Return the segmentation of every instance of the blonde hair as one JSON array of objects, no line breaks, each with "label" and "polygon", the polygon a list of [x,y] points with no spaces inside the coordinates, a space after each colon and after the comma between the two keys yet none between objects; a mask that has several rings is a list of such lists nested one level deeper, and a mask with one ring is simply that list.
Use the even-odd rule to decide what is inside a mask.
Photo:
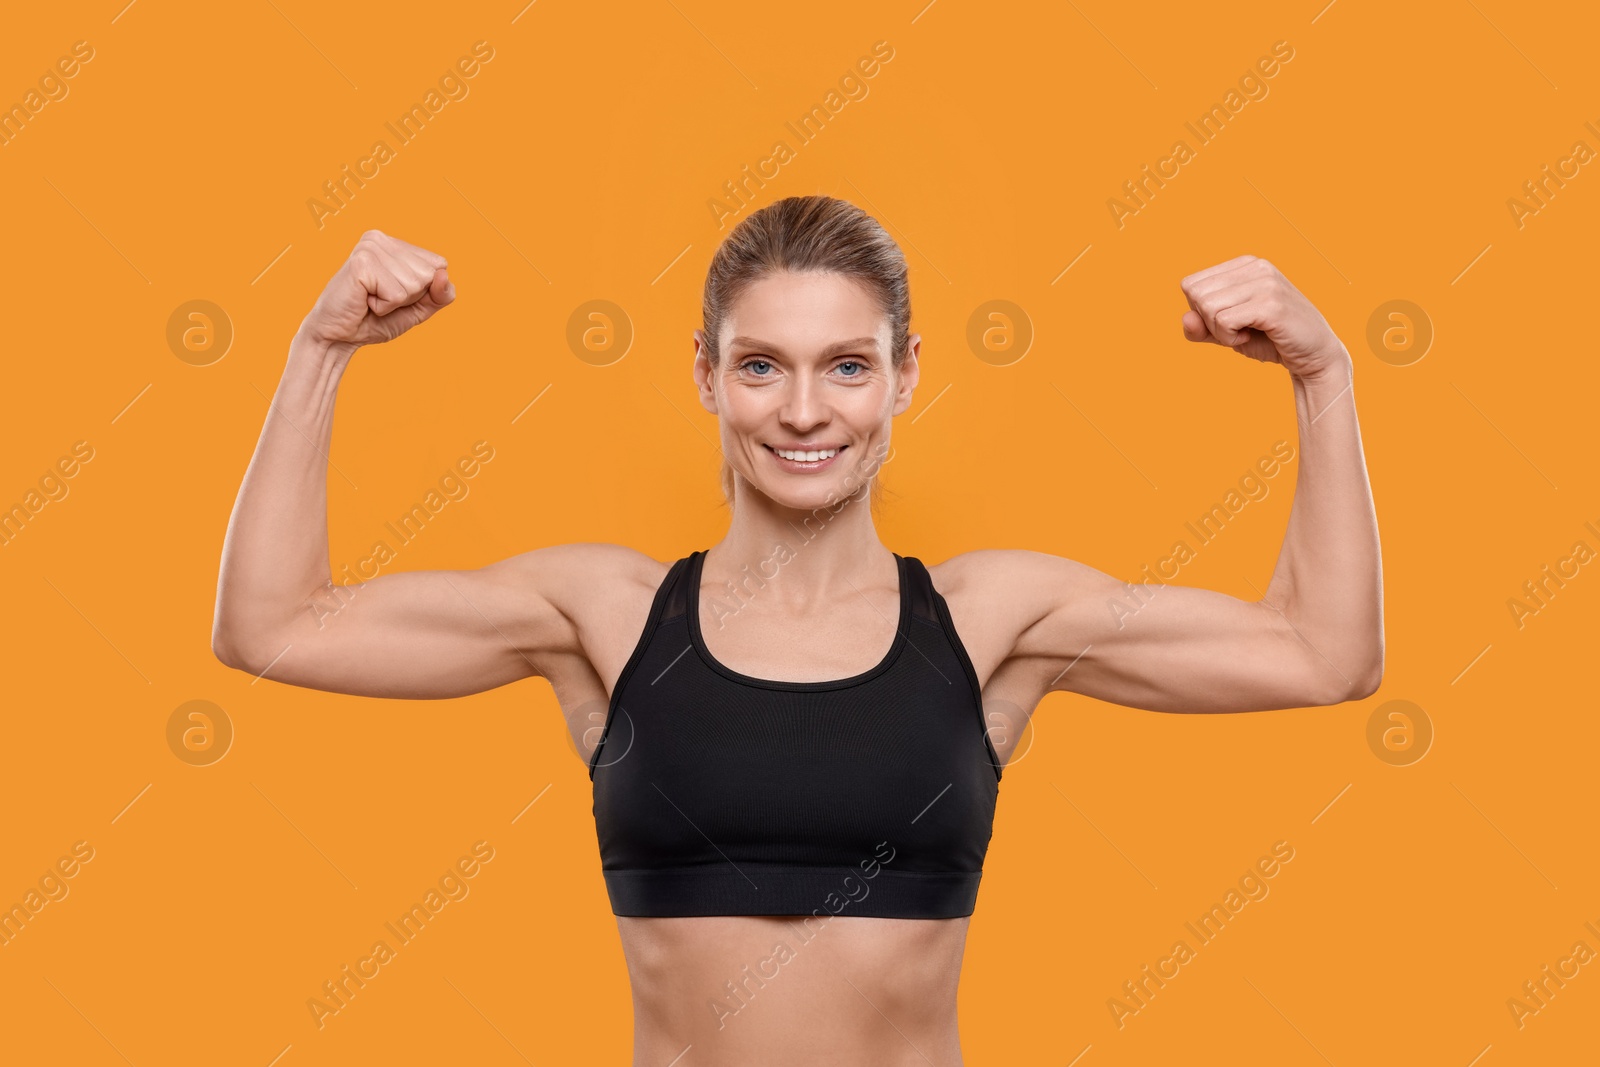
[{"label": "blonde hair", "polygon": [[[823,195],[788,197],[763,207],[738,223],[714,254],[705,280],[702,316],[707,356],[714,371],[720,362],[718,347],[722,322],[745,289],[755,281],[782,272],[819,272],[840,274],[861,283],[874,297],[889,320],[893,367],[898,371],[908,354],[911,309],[906,261],[899,247],[878,222],[859,207],[843,200]],[[724,458],[720,481],[726,504],[734,501],[735,471]],[[871,505],[876,507],[882,498],[881,476],[875,472],[871,480]]]}]

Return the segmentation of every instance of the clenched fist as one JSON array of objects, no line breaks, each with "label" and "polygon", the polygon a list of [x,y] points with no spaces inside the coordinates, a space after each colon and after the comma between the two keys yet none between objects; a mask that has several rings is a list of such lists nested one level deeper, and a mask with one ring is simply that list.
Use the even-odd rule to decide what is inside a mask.
[{"label": "clenched fist", "polygon": [[1244,255],[1183,278],[1180,285],[1191,309],[1182,316],[1183,335],[1190,341],[1216,343],[1253,359],[1281,364],[1296,378],[1315,378],[1342,368],[1350,358],[1346,349],[1320,312],[1269,262],[1251,255]]},{"label": "clenched fist", "polygon": [[301,335],[315,342],[353,351],[360,346],[387,342],[426,320],[455,299],[455,289],[448,277],[446,258],[374,229],[363,233],[344,265],[335,273],[298,330]]}]

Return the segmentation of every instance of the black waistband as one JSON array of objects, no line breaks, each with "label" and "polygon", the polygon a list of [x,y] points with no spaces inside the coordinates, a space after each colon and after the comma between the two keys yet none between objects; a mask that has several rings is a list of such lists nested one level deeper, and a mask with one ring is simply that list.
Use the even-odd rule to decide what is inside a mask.
[{"label": "black waistband", "polygon": [[833,915],[926,919],[964,917],[973,914],[982,872],[915,872],[880,868],[871,878],[847,867],[815,867],[743,863],[739,864],[660,869],[607,869],[602,871],[614,914],[624,916],[779,915],[827,917]]}]

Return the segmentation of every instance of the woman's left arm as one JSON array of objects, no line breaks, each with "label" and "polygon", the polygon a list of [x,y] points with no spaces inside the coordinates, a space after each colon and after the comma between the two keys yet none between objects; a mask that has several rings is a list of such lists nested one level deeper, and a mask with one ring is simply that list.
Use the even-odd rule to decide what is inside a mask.
[{"label": "woman's left arm", "polygon": [[1300,442],[1300,463],[1289,521],[1276,566],[1260,603],[1280,616],[1304,642],[1324,692],[1338,701],[1363,697],[1376,690],[1383,672],[1382,582],[1378,527],[1360,436],[1353,391],[1353,363],[1347,349],[1315,307],[1269,261],[1245,255],[1183,279],[1182,288],[1191,308],[1182,321],[1188,339],[1227,346],[1252,359],[1282,364],[1291,376]]},{"label": "woman's left arm", "polygon": [[1046,691],[1070,691],[1129,706],[1162,711],[1222,712],[1323,705],[1363,698],[1377,689],[1383,670],[1381,567],[1377,526],[1354,406],[1353,365],[1348,351],[1316,308],[1266,260],[1244,255],[1181,280],[1189,306],[1182,323],[1188,340],[1221,345],[1253,359],[1281,364],[1290,373],[1298,420],[1300,465],[1287,529],[1272,577],[1258,599],[1241,599],[1216,591],[1155,583],[1130,585],[1069,559],[1024,549],[969,552],[951,582],[997,592],[990,623],[1016,636],[1006,659]]}]

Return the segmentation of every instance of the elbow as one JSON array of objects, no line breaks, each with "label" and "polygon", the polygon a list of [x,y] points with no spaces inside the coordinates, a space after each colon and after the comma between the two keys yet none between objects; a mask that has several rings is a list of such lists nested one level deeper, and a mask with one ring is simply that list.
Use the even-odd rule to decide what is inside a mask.
[{"label": "elbow", "polygon": [[213,654],[217,660],[226,666],[237,668],[240,663],[240,630],[239,621],[231,603],[223,599],[220,592],[214,614],[210,645]]},{"label": "elbow", "polygon": [[281,625],[273,625],[259,614],[244,614],[237,611],[232,603],[220,602],[212,623],[211,649],[217,660],[228,667],[256,674],[285,647],[286,642],[278,642],[272,652],[266,651],[285,630]]},{"label": "elbow", "polygon": [[1373,695],[1380,686],[1383,673],[1383,667],[1381,661],[1357,677],[1346,700],[1353,700],[1364,699]]},{"label": "elbow", "polygon": [[1328,664],[1323,664],[1311,689],[1311,698],[1305,706],[1329,706],[1364,699],[1373,695],[1380,687],[1383,674],[1383,660],[1381,652],[1355,671],[1343,671],[1336,673],[1328,669]]},{"label": "elbow", "polygon": [[228,638],[224,632],[219,622],[214,621],[210,644],[211,650],[216,659],[225,665],[232,666],[228,659],[232,653]]},{"label": "elbow", "polygon": [[236,646],[227,638],[219,632],[214,632],[211,643],[211,649],[216,659],[224,665],[231,668],[241,669],[244,660]]},{"label": "elbow", "polygon": [[211,649],[217,660],[229,667],[238,667],[238,646],[236,626],[227,621],[220,604],[214,617],[211,638]]},{"label": "elbow", "polygon": [[255,650],[260,647],[260,643],[246,640],[233,630],[219,626],[214,628],[211,643],[211,650],[218,661],[230,668],[257,673],[254,665],[260,662]]},{"label": "elbow", "polygon": [[1350,699],[1363,699],[1374,694],[1380,686],[1384,671],[1385,657],[1381,633],[1363,661],[1363,668],[1356,681],[1355,689]]}]

